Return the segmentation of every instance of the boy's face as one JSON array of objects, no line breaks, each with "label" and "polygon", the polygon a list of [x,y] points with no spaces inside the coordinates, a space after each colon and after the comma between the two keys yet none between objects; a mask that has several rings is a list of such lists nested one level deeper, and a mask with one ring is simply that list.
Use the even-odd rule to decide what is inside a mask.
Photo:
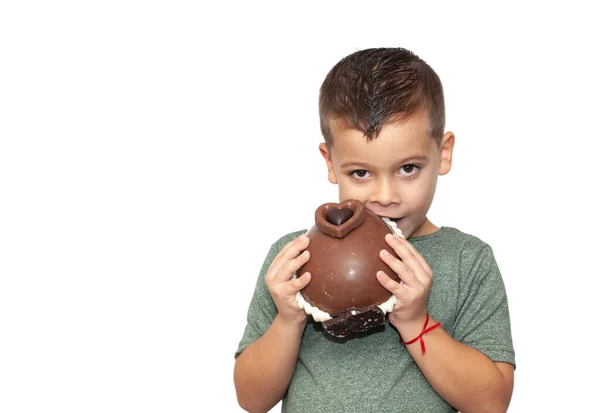
[{"label": "boy's face", "polygon": [[451,167],[454,136],[451,132],[445,133],[439,147],[431,136],[427,114],[423,111],[406,121],[386,124],[375,139],[367,141],[362,132],[331,121],[332,145],[329,151],[324,143],[320,145],[320,150],[327,163],[329,181],[339,186],[339,200],[356,199],[361,201],[377,215],[394,219],[407,238],[413,235],[426,235],[438,229],[426,217],[434,196],[438,176],[448,173]]}]

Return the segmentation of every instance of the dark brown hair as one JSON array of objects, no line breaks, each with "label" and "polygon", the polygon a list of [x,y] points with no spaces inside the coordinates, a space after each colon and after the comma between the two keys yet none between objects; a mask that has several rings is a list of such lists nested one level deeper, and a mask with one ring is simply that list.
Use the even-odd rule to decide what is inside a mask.
[{"label": "dark brown hair", "polygon": [[364,133],[368,140],[376,138],[386,122],[403,121],[423,110],[427,110],[432,136],[439,143],[443,134],[445,125],[445,110],[442,84],[438,76],[430,66],[412,52],[402,48],[375,48],[355,52],[342,59],[330,70],[320,89],[319,108],[321,131],[328,147],[332,146],[332,137],[330,129],[330,121],[343,121],[349,126]]}]

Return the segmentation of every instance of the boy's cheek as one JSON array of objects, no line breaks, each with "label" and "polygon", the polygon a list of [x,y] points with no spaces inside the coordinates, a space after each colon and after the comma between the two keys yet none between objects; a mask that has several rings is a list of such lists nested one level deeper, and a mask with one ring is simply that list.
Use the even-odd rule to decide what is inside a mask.
[{"label": "boy's cheek", "polygon": [[367,194],[363,191],[357,191],[345,190],[341,188],[340,189],[340,201],[342,201],[350,199],[354,199],[358,200],[362,202],[367,202],[368,198]]},{"label": "boy's cheek", "polygon": [[362,202],[368,201],[368,190],[367,185],[362,185],[359,187],[355,184],[351,182],[348,182],[348,177],[339,179],[339,187],[340,201],[351,199],[356,199]]}]

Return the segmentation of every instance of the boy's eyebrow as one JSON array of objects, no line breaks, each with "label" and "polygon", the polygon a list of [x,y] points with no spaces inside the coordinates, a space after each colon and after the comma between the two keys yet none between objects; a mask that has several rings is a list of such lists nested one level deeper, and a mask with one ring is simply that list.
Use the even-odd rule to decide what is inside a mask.
[{"label": "boy's eyebrow", "polygon": [[[423,155],[418,155],[414,156],[410,156],[406,158],[400,160],[395,164],[402,165],[414,162],[423,162],[428,160],[428,157]],[[340,167],[345,168],[350,166],[368,169],[373,165],[363,162],[353,161],[347,161],[342,164]]]}]

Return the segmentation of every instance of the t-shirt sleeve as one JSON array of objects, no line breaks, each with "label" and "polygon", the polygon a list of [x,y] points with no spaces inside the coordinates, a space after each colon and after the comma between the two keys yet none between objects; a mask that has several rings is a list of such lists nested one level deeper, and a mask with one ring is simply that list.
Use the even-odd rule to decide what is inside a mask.
[{"label": "t-shirt sleeve", "polygon": [[462,268],[463,277],[461,281],[459,307],[453,336],[458,341],[476,349],[489,357],[492,361],[510,363],[516,368],[514,348],[513,347],[508,302],[505,287],[497,264],[491,248],[486,244],[476,255],[474,260],[464,260],[471,263],[470,268]]},{"label": "t-shirt sleeve", "polygon": [[305,231],[299,231],[287,235],[281,238],[271,246],[269,251],[263,263],[247,313],[247,322],[242,339],[239,343],[235,356],[236,358],[250,344],[264,335],[272,323],[278,312],[277,308],[266,285],[265,278],[267,272],[273,260],[284,246]]}]

